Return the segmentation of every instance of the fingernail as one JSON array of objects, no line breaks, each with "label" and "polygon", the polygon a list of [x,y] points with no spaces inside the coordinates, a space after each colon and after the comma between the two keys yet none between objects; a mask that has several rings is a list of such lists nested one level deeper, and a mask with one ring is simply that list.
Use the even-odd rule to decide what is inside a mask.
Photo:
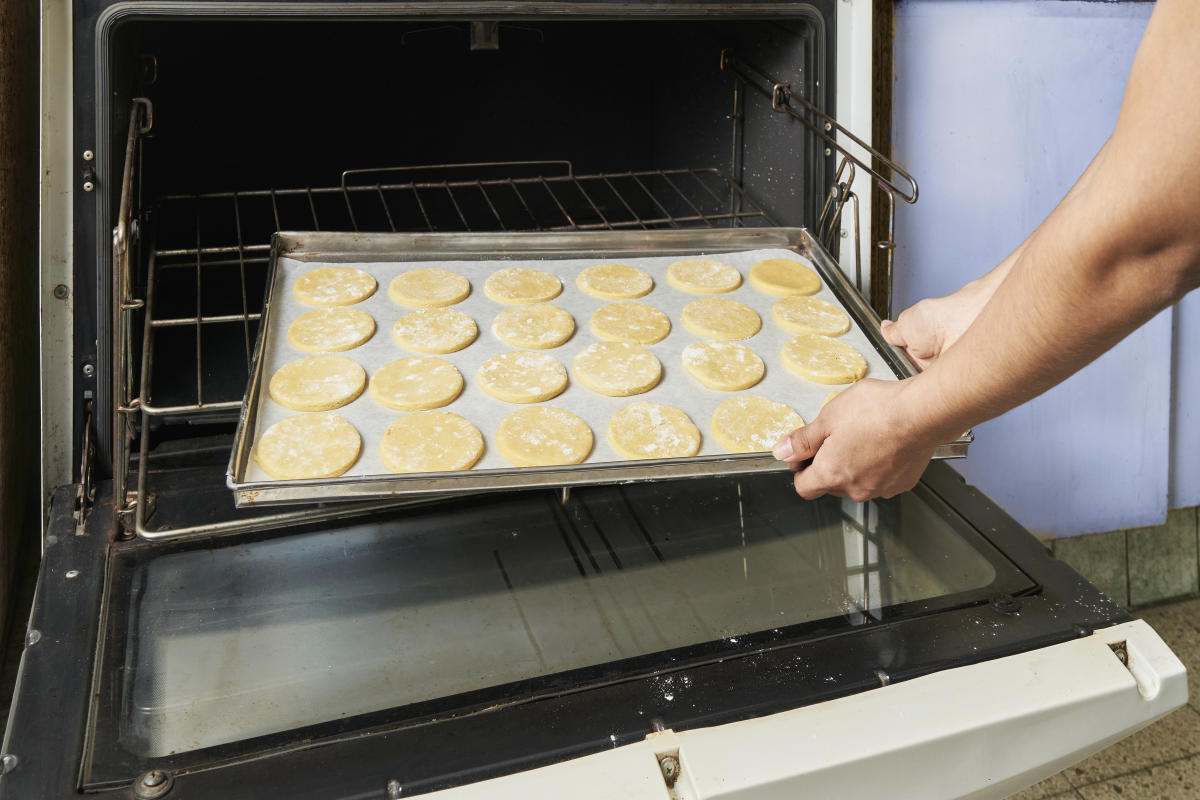
[{"label": "fingernail", "polygon": [[778,460],[787,460],[792,457],[794,453],[790,439],[790,435],[785,435],[777,443],[772,450],[774,457]]}]

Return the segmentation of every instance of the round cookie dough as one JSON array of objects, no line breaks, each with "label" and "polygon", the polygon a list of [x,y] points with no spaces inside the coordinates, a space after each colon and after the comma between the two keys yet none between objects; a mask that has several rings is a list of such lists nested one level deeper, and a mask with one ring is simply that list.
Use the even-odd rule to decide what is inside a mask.
[{"label": "round cookie dough", "polygon": [[479,461],[484,451],[484,440],[478,429],[463,417],[449,412],[433,410],[409,414],[391,423],[386,430],[380,444],[380,457],[386,468],[395,473],[414,473],[467,470]]},{"label": "round cookie dough", "polygon": [[736,268],[713,259],[705,258],[684,258],[673,263],[668,267],[667,274],[668,282],[677,289],[693,293],[706,294],[715,294],[728,292],[737,288],[741,283],[741,276]]},{"label": "round cookie dough", "polygon": [[682,352],[682,361],[687,372],[708,388],[723,391],[738,391],[746,389],[761,381],[765,373],[765,365],[761,358],[748,348],[731,342],[719,341],[706,341],[689,344]]},{"label": "round cookie dough", "polygon": [[761,320],[757,312],[741,302],[728,298],[702,298],[688,303],[681,312],[681,320],[685,328],[700,336],[729,340],[745,339],[755,335],[761,328]]},{"label": "round cookie dough", "polygon": [[662,367],[657,357],[649,350],[641,345],[621,342],[600,342],[590,345],[576,355],[573,364],[573,371],[577,380],[584,386],[597,393],[609,396],[628,396],[646,392],[658,384],[662,374]]},{"label": "round cookie dough", "polygon": [[811,334],[801,334],[792,339],[783,346],[781,355],[784,365],[796,375],[816,383],[829,384],[851,383],[865,377],[868,367],[865,358],[852,347],[840,341],[823,336]]},{"label": "round cookie dough", "polygon": [[646,272],[636,267],[620,264],[601,264],[586,268],[578,275],[576,283],[580,290],[594,297],[609,300],[625,300],[641,297],[647,294],[653,289],[654,283],[653,278]]},{"label": "round cookie dough", "polygon": [[366,272],[357,268],[332,266],[315,269],[300,276],[293,286],[293,293],[297,300],[307,305],[322,306],[342,306],[355,304],[369,297],[376,291],[377,285],[375,278]]},{"label": "round cookie dough", "polygon": [[459,396],[464,386],[463,378],[455,366],[444,359],[428,356],[418,356],[394,360],[382,366],[372,374],[368,390],[371,397],[378,404],[394,410],[413,411],[437,408],[447,405]]},{"label": "round cookie dough", "polygon": [[752,286],[765,293],[776,296],[809,295],[817,293],[821,287],[821,283],[816,273],[810,268],[801,262],[789,259],[776,258],[763,260],[755,264],[749,272],[749,280]]},{"label": "round cookie dough", "polygon": [[822,400],[821,409],[831,401],[845,389],[838,389],[832,391]]},{"label": "round cookie dough", "polygon": [[514,347],[544,349],[558,347],[569,339],[575,331],[575,322],[571,314],[556,306],[544,303],[513,306],[503,310],[496,316],[492,326],[493,333],[504,343]]},{"label": "round cookie dough", "polygon": [[540,270],[520,268],[505,268],[494,273],[487,278],[484,285],[485,294],[494,301],[510,305],[545,302],[559,295],[562,290],[562,283],[556,276]]},{"label": "round cookie dough", "polygon": [[469,281],[457,273],[442,268],[420,268],[405,272],[393,279],[389,286],[388,293],[391,300],[400,305],[412,308],[429,308],[450,306],[462,301],[470,294],[471,288]]},{"label": "round cookie dough", "polygon": [[715,410],[711,419],[710,430],[716,442],[731,453],[767,452],[786,434],[804,425],[804,420],[788,406],[762,397],[751,395],[739,395],[724,401]]},{"label": "round cookie dough", "polygon": [[589,325],[591,332],[598,338],[608,341],[648,344],[657,343],[666,337],[671,329],[671,322],[668,316],[657,308],[643,303],[628,302],[610,304],[602,307],[592,314]]},{"label": "round cookie dough", "polygon": [[796,295],[783,298],[775,303],[772,308],[772,318],[783,330],[796,334],[808,333],[829,336],[838,336],[850,330],[851,325],[848,315],[835,305],[817,297]]},{"label": "round cookie dough", "polygon": [[458,351],[466,347],[476,339],[478,331],[475,321],[465,313],[451,308],[429,308],[414,311],[404,315],[397,321],[392,330],[392,338],[399,346],[414,352],[433,354],[445,354]]},{"label": "round cookie dough", "polygon": [[361,437],[353,425],[340,416],[333,414],[303,414],[285,418],[268,428],[259,439],[254,454],[255,461],[273,478],[281,480],[328,478],[342,475],[357,461],[361,450]]},{"label": "round cookie dough", "polygon": [[687,415],[680,409],[648,401],[639,401],[627,406],[612,416],[607,427],[607,439],[616,452],[626,459],[650,459],[694,456],[700,449],[700,432]]},{"label": "round cookie dough", "polygon": [[536,406],[521,409],[507,416],[498,426],[496,437],[497,449],[506,460],[517,467],[574,464],[582,462],[591,452],[594,442],[592,431],[583,420],[571,412],[549,406]]},{"label": "round cookie dough", "polygon": [[345,351],[358,347],[371,338],[376,328],[374,319],[368,314],[358,309],[335,307],[318,309],[302,314],[288,327],[287,340],[294,348],[303,352],[315,353]]},{"label": "round cookie dough", "polygon": [[270,380],[268,387],[270,397],[281,405],[296,411],[326,411],[346,405],[358,397],[362,392],[366,382],[366,371],[356,362],[344,356],[326,355],[304,357],[291,362],[278,369]]},{"label": "round cookie dough", "polygon": [[488,358],[480,367],[477,376],[480,387],[492,397],[509,403],[535,403],[555,397],[566,388],[568,380],[567,372],[560,362],[547,354],[523,351],[511,351]]}]

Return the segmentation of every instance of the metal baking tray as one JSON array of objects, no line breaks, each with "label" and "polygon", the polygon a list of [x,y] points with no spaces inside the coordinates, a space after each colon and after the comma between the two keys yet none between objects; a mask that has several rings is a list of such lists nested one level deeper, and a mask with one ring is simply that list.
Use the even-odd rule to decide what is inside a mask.
[{"label": "metal baking tray", "polygon": [[[667,285],[665,267],[678,256],[717,255],[743,272],[743,286],[727,295],[752,306],[763,319],[762,330],[745,343],[768,363],[765,380],[746,391],[789,403],[807,420],[814,419],[825,396],[837,387],[810,383],[788,373],[779,362],[779,348],[792,336],[771,323],[770,308],[777,299],[753,289],[745,279],[751,265],[761,258],[795,253],[812,264],[824,282],[819,296],[838,304],[851,316],[852,330],[841,338],[867,357],[870,377],[899,380],[916,372],[910,362],[882,338],[878,319],[824,249],[802,227],[612,232],[356,234],[278,232],[273,239],[265,302],[254,359],[226,479],[238,506],[395,498],[510,489],[637,481],[789,469],[769,454],[728,454],[715,444],[707,430],[712,408],[735,393],[707,390],[688,376],[679,361],[682,348],[698,338],[678,323],[681,306],[697,298]],[[258,431],[293,413],[270,400],[265,387],[275,367],[303,355],[286,349],[286,330],[292,319],[310,309],[291,298],[290,282],[298,273],[329,264],[352,264],[375,274],[380,286],[374,296],[356,306],[375,316],[378,331],[367,344],[343,354],[360,362],[369,374],[388,361],[411,355],[391,342],[391,326],[405,312],[386,297],[391,278],[421,262],[433,262],[467,276],[473,293],[456,307],[475,318],[481,332],[477,341],[462,351],[444,356],[462,372],[467,388],[447,409],[472,420],[485,436],[485,455],[474,469],[458,472],[395,474],[384,469],[377,454],[378,438],[389,423],[403,414],[376,406],[367,393],[335,412],[353,422],[363,436],[363,455],[347,474],[336,478],[282,481],[268,477],[251,458]],[[481,288],[488,274],[504,266],[529,266],[556,273],[563,282],[563,293],[552,301],[575,316],[577,332],[565,345],[546,351],[570,370],[575,353],[596,340],[587,327],[592,311],[610,302],[589,297],[575,287],[575,277],[584,266],[616,260],[646,269],[655,279],[655,289],[640,301],[659,307],[672,318],[673,330],[661,343],[649,346],[664,365],[661,385],[643,395],[615,398],[599,396],[572,380],[565,393],[545,402],[577,413],[592,427],[596,443],[593,452],[582,465],[513,468],[499,456],[492,442],[498,420],[520,407],[490,398],[475,383],[475,372],[483,359],[510,349],[491,334],[491,320],[505,307],[486,298]],[[695,457],[641,461],[621,459],[604,437],[609,417],[627,404],[644,399],[675,405],[687,412],[703,433],[702,450]],[[964,456],[972,436],[968,435],[937,450],[936,458]]]}]

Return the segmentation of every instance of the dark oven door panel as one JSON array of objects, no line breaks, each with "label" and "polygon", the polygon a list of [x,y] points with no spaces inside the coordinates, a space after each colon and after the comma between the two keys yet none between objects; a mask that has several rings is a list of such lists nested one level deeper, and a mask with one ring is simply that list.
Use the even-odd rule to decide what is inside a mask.
[{"label": "dark oven door panel", "polygon": [[298,797],[380,796],[389,779],[402,781],[405,796],[508,774],[642,740],[658,726],[683,731],[761,716],[1088,635],[1128,618],[947,467],[935,463],[917,490],[887,502],[800,501],[783,475],[681,481],[456,499],[399,514],[369,514],[333,527],[310,526],[257,537],[168,544],[131,541],[107,546],[102,535],[74,536],[70,516],[55,516],[58,540],[46,553],[32,625],[41,638],[28,648],[8,745],[23,761],[3,782],[10,796],[66,797],[76,790],[123,786],[156,769],[172,776],[172,797],[256,797],[271,788]]}]

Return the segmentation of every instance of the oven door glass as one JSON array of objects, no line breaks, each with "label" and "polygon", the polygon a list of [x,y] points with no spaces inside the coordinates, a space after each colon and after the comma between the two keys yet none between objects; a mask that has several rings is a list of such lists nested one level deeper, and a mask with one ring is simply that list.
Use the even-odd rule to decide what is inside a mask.
[{"label": "oven door glass", "polygon": [[716,660],[754,648],[953,607],[1030,589],[1033,583],[932,493],[921,489],[890,500],[862,504],[831,498],[809,503],[795,497],[787,474],[775,474],[464,497],[339,528],[296,532],[250,541],[143,547],[114,558],[104,682],[113,706],[97,725],[93,767],[168,759],[177,765],[229,755],[231,744],[388,709],[396,720],[479,703],[645,676],[669,664]]}]

